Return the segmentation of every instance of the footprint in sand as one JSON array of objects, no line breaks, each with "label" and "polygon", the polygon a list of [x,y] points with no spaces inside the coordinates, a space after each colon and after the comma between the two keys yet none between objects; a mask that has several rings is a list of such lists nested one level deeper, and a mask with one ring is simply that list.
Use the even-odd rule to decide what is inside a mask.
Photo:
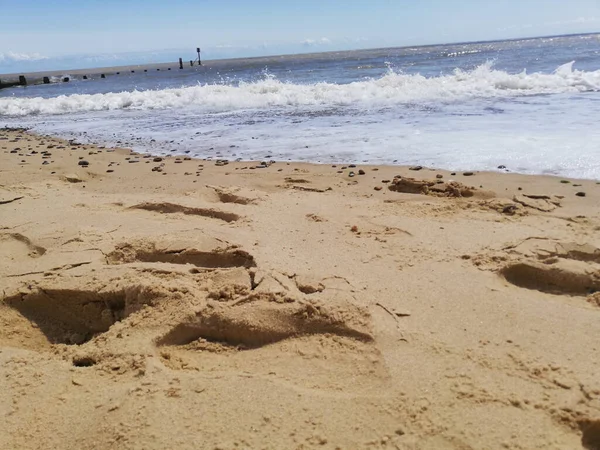
[{"label": "footprint in sand", "polygon": [[142,210],[165,214],[174,214],[179,213],[187,215],[191,215],[204,217],[221,220],[230,223],[241,219],[241,216],[234,213],[222,211],[210,208],[206,208],[190,207],[167,202],[153,203],[147,202],[132,206],[127,209],[134,210]]},{"label": "footprint in sand", "polygon": [[600,290],[600,249],[588,244],[580,244],[541,239],[531,239],[509,248],[509,255],[516,255],[516,260],[511,261],[500,269],[499,273],[510,283],[519,287],[559,295],[588,296],[592,301]]},{"label": "footprint in sand", "polygon": [[38,258],[42,256],[46,253],[46,249],[44,247],[34,244],[30,239],[23,235],[18,233],[6,233],[4,234],[0,234],[0,261],[4,261],[6,263],[34,258]]}]

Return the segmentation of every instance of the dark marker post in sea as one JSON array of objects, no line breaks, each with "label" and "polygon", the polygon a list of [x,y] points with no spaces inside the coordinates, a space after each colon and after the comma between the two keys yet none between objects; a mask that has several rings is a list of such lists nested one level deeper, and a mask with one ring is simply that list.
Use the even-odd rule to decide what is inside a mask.
[{"label": "dark marker post in sea", "polygon": [[[42,73],[38,72],[19,75],[2,75],[0,78],[0,89],[21,86],[44,84],[53,84],[59,81],[64,83],[69,82],[74,78],[64,76],[65,70]],[[80,69],[67,71],[73,76],[81,76],[83,80],[91,80],[99,78],[104,79],[109,75],[121,75],[121,70],[135,73],[135,70],[131,70],[132,65],[125,67],[117,67],[100,71],[100,69]],[[158,64],[149,64],[145,67],[156,68],[159,72],[163,67],[171,71],[171,67],[164,67],[172,63],[162,63]],[[198,66],[202,66],[201,55],[201,48],[197,47],[196,51],[199,57],[195,60],[190,60],[190,66],[193,67],[197,60]],[[183,58],[179,58],[179,68],[183,70]],[[142,69],[142,66],[137,65],[136,68]],[[147,68],[143,72],[149,72]]]}]

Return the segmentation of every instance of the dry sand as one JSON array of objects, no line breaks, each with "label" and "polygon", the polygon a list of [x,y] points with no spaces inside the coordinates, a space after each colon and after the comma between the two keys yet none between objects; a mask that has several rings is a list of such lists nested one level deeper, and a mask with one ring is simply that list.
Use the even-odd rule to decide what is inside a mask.
[{"label": "dry sand", "polygon": [[[595,182],[495,173],[455,174],[425,169],[362,166],[353,168],[281,163],[255,169],[257,162],[227,164],[171,157],[158,161],[123,150],[99,149],[17,131],[0,131],[0,449],[309,449],[600,449],[600,186]],[[460,183],[437,184],[437,176]]]}]

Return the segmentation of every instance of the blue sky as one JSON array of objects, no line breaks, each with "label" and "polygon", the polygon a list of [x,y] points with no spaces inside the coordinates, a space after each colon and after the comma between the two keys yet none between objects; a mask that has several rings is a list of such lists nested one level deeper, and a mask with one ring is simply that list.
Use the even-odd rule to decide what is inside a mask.
[{"label": "blue sky", "polygon": [[265,0],[32,0],[28,1],[0,0],[0,72],[55,66],[79,64],[89,66],[126,64],[141,59],[162,61],[180,53],[180,49],[202,47],[206,58],[215,58],[391,46],[398,46],[600,31],[600,0]]}]

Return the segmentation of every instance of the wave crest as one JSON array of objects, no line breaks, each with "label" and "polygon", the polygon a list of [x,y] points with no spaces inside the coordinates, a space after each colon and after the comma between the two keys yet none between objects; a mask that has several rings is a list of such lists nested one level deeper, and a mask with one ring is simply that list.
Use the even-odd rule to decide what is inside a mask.
[{"label": "wave crest", "polygon": [[237,86],[217,84],[155,90],[97,94],[78,94],[48,98],[0,98],[0,116],[25,116],[37,114],[61,114],[82,112],[129,109],[134,110],[148,110],[187,107],[196,107],[205,112],[309,106],[357,106],[365,108],[434,101],[454,101],[472,98],[485,98],[592,91],[600,91],[600,71],[581,71],[573,69],[573,61],[559,67],[551,74],[521,72],[513,75],[493,68],[491,63],[486,63],[470,71],[456,69],[452,74],[433,77],[406,74],[391,70],[379,79],[371,79],[342,85],[323,82],[312,84],[296,84],[283,82],[271,76],[253,83],[241,83]]}]

